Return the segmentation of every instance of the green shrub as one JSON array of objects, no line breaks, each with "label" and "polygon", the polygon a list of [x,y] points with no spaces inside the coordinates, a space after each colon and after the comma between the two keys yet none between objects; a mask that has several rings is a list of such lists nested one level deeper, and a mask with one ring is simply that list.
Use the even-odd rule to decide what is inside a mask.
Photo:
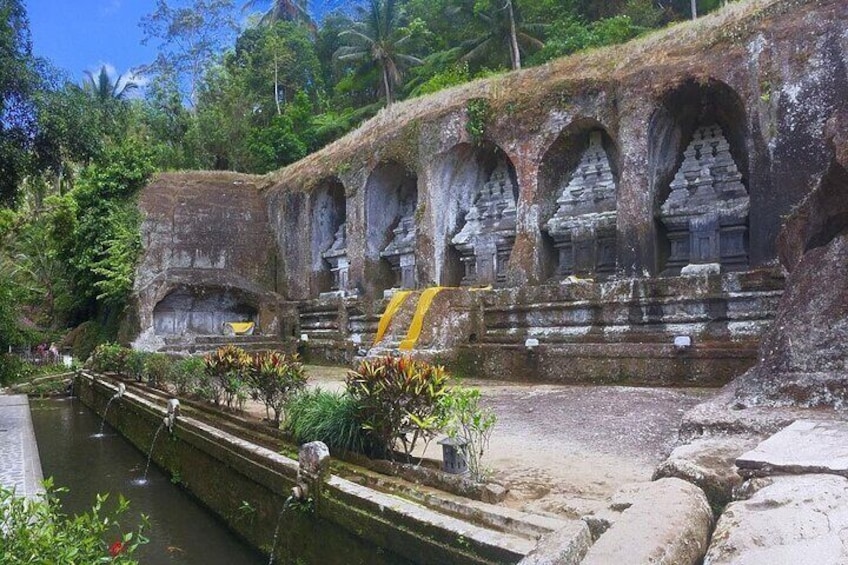
[{"label": "green shrub", "polygon": [[215,405],[220,405],[222,398],[227,407],[231,408],[233,403],[243,391],[247,375],[251,365],[251,357],[241,348],[229,344],[218,349],[214,352],[204,357],[205,372],[208,377],[207,383],[209,387],[208,393]]},{"label": "green shrub", "polygon": [[145,363],[147,358],[150,354],[146,352],[134,350],[131,350],[127,355],[125,366],[125,375],[141,383],[144,376]]},{"label": "green shrub", "polygon": [[86,360],[91,356],[97,345],[103,340],[103,329],[96,321],[86,321],[69,332],[62,341],[62,347],[70,347],[72,355],[77,359]]},{"label": "green shrub", "polygon": [[445,393],[448,376],[443,367],[433,365],[407,357],[386,356],[373,362],[363,361],[355,372],[349,372],[346,381],[346,389],[357,405],[357,417],[362,427],[372,438],[373,456],[391,456],[397,440],[401,441],[406,456],[411,453],[419,439],[431,440],[436,431],[440,420],[438,401]]},{"label": "green shrub", "polygon": [[132,557],[138,546],[148,542],[142,535],[147,520],[142,518],[142,524],[136,531],[123,533],[116,519],[128,509],[128,502],[121,496],[116,511],[105,512],[103,506],[107,499],[107,495],[98,495],[95,503],[89,511],[71,516],[65,514],[49,479],[46,493],[35,499],[28,499],[14,495],[11,491],[0,485],[0,507],[3,511],[0,515],[0,563],[11,565],[36,563],[53,564],[86,564],[105,563],[126,565],[138,563]]},{"label": "green shrub", "polygon": [[198,357],[188,357],[179,360],[173,364],[170,375],[170,379],[176,390],[177,394],[183,396],[191,392],[195,392],[204,379],[204,362],[202,358]]},{"label": "green shrub", "polygon": [[312,441],[322,441],[333,451],[351,451],[365,453],[367,439],[357,418],[357,403],[347,394],[314,389],[304,391],[291,397],[285,406],[285,418],[284,427],[294,438],[300,444]]},{"label": "green shrub", "polygon": [[102,373],[106,372],[125,373],[127,368],[126,363],[130,350],[113,343],[105,343],[97,346],[85,364],[93,371]]},{"label": "green shrub", "polygon": [[460,451],[467,464],[472,478],[476,481],[484,480],[485,470],[480,462],[488,446],[489,440],[496,421],[496,416],[490,408],[480,407],[480,391],[476,389],[455,387],[448,390],[439,400],[439,406],[442,418],[439,426],[445,434],[452,438],[462,440],[463,444]]},{"label": "green shrub", "polygon": [[8,386],[31,377],[34,372],[34,367],[19,358],[18,356],[6,353],[0,353],[0,386]]},{"label": "green shrub", "polygon": [[166,354],[158,353],[152,353],[147,355],[144,361],[144,376],[150,386],[159,387],[169,381],[171,371],[173,363],[172,358]]},{"label": "green shrub", "polygon": [[249,372],[249,382],[254,400],[261,400],[265,406],[267,419],[271,420],[270,412],[273,411],[273,424],[280,425],[280,414],[285,403],[292,393],[302,390],[306,385],[307,377],[297,354],[289,356],[276,352],[261,352],[254,357]]}]

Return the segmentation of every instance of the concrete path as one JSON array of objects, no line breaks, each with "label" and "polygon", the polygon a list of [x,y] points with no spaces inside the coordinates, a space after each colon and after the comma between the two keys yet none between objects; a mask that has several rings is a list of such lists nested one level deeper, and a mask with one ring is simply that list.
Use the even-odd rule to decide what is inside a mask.
[{"label": "concrete path", "polygon": [[16,494],[31,497],[43,491],[42,483],[43,475],[29,407],[27,395],[14,395],[4,396],[0,395],[0,485],[14,490]]}]

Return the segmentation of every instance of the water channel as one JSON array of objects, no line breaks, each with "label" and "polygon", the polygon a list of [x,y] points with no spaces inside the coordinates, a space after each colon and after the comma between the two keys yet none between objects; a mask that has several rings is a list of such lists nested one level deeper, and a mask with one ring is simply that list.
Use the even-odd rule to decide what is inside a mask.
[{"label": "water channel", "polygon": [[[101,424],[100,418],[76,399],[31,400],[32,415],[44,477],[54,476],[56,486],[67,487],[71,491],[61,496],[65,511],[70,514],[91,508],[97,493],[109,493],[108,508],[113,508],[120,494],[130,500],[130,510],[119,519],[124,531],[134,529],[142,513],[149,517],[149,529],[145,532],[150,541],[136,552],[135,557],[143,564],[169,564],[238,565],[265,564],[267,559],[244,543],[221,522],[181,488],[171,483],[170,478],[152,465],[145,485],[132,484],[144,471],[147,455],[140,452],[107,424],[104,437],[94,438]],[[111,409],[121,410],[119,400]]]}]

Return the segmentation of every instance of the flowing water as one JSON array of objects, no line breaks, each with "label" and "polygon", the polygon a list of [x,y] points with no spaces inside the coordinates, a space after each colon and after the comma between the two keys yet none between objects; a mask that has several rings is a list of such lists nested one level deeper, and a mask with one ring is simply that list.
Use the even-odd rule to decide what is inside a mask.
[{"label": "flowing water", "polygon": [[150,468],[150,464],[152,457],[153,450],[155,446],[157,438],[164,427],[165,423],[163,422],[157,429],[153,437],[150,447],[148,451],[147,461],[145,467],[144,473],[141,479],[137,479],[133,482],[137,485],[142,486],[147,484],[147,476]]},{"label": "flowing water", "polygon": [[93,437],[98,438],[104,437],[104,429],[109,409],[113,401],[118,398],[118,394],[112,396],[107,403],[101,422],[100,427],[98,433],[94,434]]},{"label": "flowing water", "polygon": [[273,565],[275,558],[275,552],[277,544],[280,526],[282,521],[283,516],[288,508],[294,500],[294,496],[292,495],[287,498],[278,516],[274,532],[272,545],[269,558],[268,565]]},{"label": "flowing water", "polygon": [[119,519],[124,531],[129,531],[136,527],[141,513],[149,516],[149,528],[144,532],[151,542],[140,547],[134,556],[143,564],[241,565],[264,564],[267,558],[249,547],[186,492],[174,484],[155,466],[150,467],[146,485],[133,485],[133,480],[145,464],[145,456],[117,433],[107,435],[96,442],[90,437],[100,424],[98,416],[76,400],[31,400],[32,414],[44,475],[54,477],[56,486],[67,487],[71,490],[60,497],[67,513],[85,511],[94,503],[96,493],[110,493],[106,507],[112,508],[121,493],[130,501],[130,510]]}]

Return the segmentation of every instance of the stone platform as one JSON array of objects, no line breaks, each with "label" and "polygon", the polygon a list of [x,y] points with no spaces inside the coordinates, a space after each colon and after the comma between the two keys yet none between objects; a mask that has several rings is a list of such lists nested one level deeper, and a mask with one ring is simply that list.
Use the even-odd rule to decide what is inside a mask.
[{"label": "stone platform", "polygon": [[796,474],[819,473],[835,474],[848,477],[848,422],[840,421],[822,421],[798,420],[761,443],[754,449],[745,453],[736,460],[736,465],[744,476],[760,476],[780,474]]},{"label": "stone platform", "polygon": [[31,418],[27,395],[11,395],[9,396],[0,396],[0,483],[3,487],[13,489],[17,494],[32,497],[43,491],[42,482],[43,478],[39,455]]}]

